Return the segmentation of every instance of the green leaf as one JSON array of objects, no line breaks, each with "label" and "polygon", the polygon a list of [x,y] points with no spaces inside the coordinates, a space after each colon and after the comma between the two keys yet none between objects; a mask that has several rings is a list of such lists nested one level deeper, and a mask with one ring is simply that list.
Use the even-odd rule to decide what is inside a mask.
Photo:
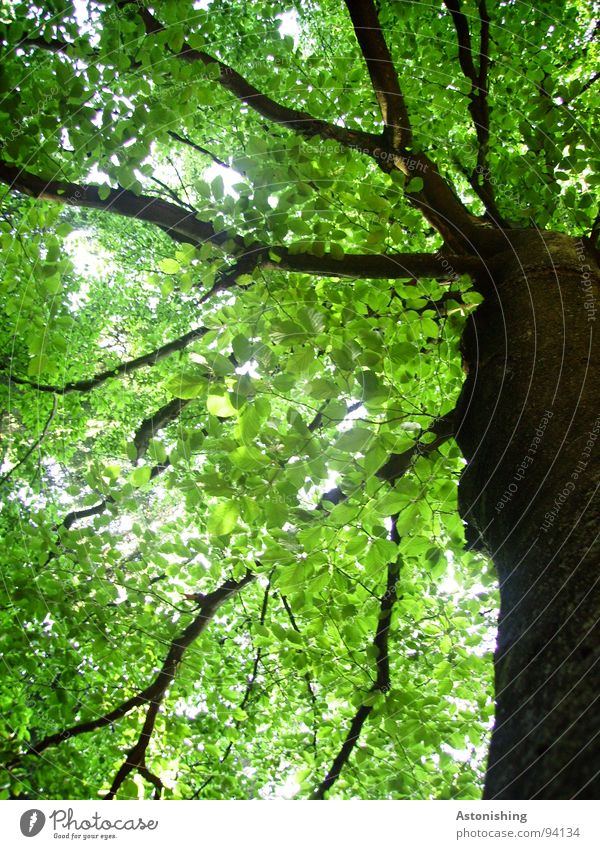
[{"label": "green leaf", "polygon": [[264,455],[258,450],[250,446],[240,446],[230,453],[230,457],[233,463],[238,467],[245,470],[255,470],[268,465],[269,461],[268,457]]},{"label": "green leaf", "polygon": [[232,347],[234,355],[239,363],[242,364],[250,360],[253,352],[253,346],[250,340],[242,334],[236,335],[232,341]]},{"label": "green leaf", "polygon": [[237,415],[237,409],[233,406],[229,395],[220,395],[208,394],[206,404],[208,412],[217,417],[225,418]]},{"label": "green leaf", "polygon": [[225,501],[217,504],[212,510],[208,519],[207,530],[209,534],[217,536],[225,535],[231,533],[237,525],[239,514],[239,508],[237,502]]},{"label": "green leaf", "polygon": [[120,799],[138,800],[138,787],[136,783],[133,779],[128,778],[124,780],[119,790],[118,794]]},{"label": "green leaf", "polygon": [[174,274],[180,272],[180,265],[178,261],[172,258],[164,258],[158,261],[158,266],[161,271],[167,274]]},{"label": "green leaf", "polygon": [[49,295],[55,295],[59,293],[62,288],[62,284],[61,279],[59,274],[54,274],[46,279],[44,282],[44,287]]},{"label": "green leaf", "polygon": [[148,448],[148,457],[157,463],[162,464],[167,460],[167,454],[164,445],[160,441],[156,440],[152,440]]},{"label": "green leaf", "polygon": [[136,487],[142,487],[150,481],[151,475],[151,470],[149,466],[140,466],[131,472],[129,478],[132,484]]},{"label": "green leaf", "polygon": [[420,177],[413,177],[409,182],[406,187],[406,191],[409,193],[415,193],[419,192],[423,189],[424,185],[424,180]]},{"label": "green leaf", "polygon": [[168,392],[178,398],[187,400],[195,398],[202,394],[207,388],[209,384],[205,373],[201,372],[184,372],[172,376],[166,383],[165,387]]},{"label": "green leaf", "polygon": [[334,446],[336,451],[354,453],[362,451],[373,437],[373,432],[358,426],[343,433],[336,441]]}]

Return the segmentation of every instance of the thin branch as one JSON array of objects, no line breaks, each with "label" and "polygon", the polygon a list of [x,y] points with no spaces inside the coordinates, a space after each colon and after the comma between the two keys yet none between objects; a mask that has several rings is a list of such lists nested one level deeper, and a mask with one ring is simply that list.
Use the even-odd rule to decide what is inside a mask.
[{"label": "thin branch", "polygon": [[[317,726],[315,713],[316,709],[316,697],[312,687],[312,683],[310,675],[307,670],[303,676],[307,686],[307,689],[312,706],[313,716],[313,721],[312,746],[315,754],[317,750]],[[282,594],[281,599],[293,629],[301,636],[301,632],[290,605],[286,596]]]},{"label": "thin branch", "polygon": [[[244,710],[248,704],[257,679],[258,671],[263,655],[263,650],[260,646],[256,653],[243,697],[239,705],[240,710]],[[273,571],[272,570],[268,580],[267,586],[263,595],[259,617],[259,621],[260,625],[264,625],[267,611]],[[202,783],[192,795],[189,799],[198,799],[203,791],[215,778],[214,772]],[[219,761],[220,768],[229,756],[233,748],[233,741],[230,741]],[[236,720],[235,727],[237,728],[240,723]]]},{"label": "thin branch", "polygon": [[564,103],[563,105],[567,106],[579,97],[596,83],[600,78],[600,71],[597,71],[582,85],[580,90],[571,98]]},{"label": "thin branch", "polygon": [[188,209],[196,215],[198,210],[197,210],[188,202],[181,199],[173,189],[154,175],[150,175],[150,179],[159,186],[180,206]]},{"label": "thin branch", "polygon": [[487,217],[490,222],[505,229],[510,229],[510,223],[501,213],[495,200],[492,187],[490,181],[490,174],[486,166],[476,166],[471,171],[463,165],[458,157],[452,156],[453,161],[458,170],[465,178],[485,208]]},{"label": "thin branch", "polygon": [[233,167],[207,149],[197,144],[188,138],[177,132],[173,131],[168,131],[169,136],[176,141],[189,147],[199,153],[208,157],[216,164],[227,169],[231,169]]},{"label": "thin branch", "polygon": [[67,383],[62,386],[36,383],[13,375],[8,375],[8,380],[15,384],[29,386],[41,392],[54,393],[58,395],[68,394],[74,392],[86,392],[95,388],[112,378],[117,378],[129,375],[136,370],[146,366],[151,366],[174,353],[182,350],[190,344],[210,332],[210,328],[204,327],[197,327],[177,339],[163,345],[153,351],[99,373],[91,378]]},{"label": "thin branch", "polygon": [[374,90],[386,128],[386,135],[395,150],[405,150],[412,145],[412,134],[408,112],[395,67],[381,28],[375,3],[371,0],[345,0],[361,52],[365,60]]},{"label": "thin branch", "polygon": [[[177,418],[182,410],[191,401],[180,399],[174,399],[161,407],[151,416],[142,421],[133,438],[133,442],[136,448],[136,463],[145,456],[151,439],[155,433]],[[96,504],[89,507],[69,512],[55,529],[62,527],[69,529],[78,521],[100,514],[106,510],[109,504],[114,503],[114,498],[109,494]],[[150,479],[152,480],[164,471],[170,465],[169,459],[152,467],[150,471]]]},{"label": "thin branch", "polygon": [[494,195],[493,186],[488,178],[488,156],[490,136],[490,121],[488,100],[489,88],[488,80],[490,39],[490,19],[485,0],[480,0],[478,8],[480,27],[480,45],[478,53],[478,70],[475,65],[468,20],[461,8],[460,0],[444,0],[444,4],[451,14],[457,38],[459,63],[464,76],[471,84],[471,90],[469,94],[469,111],[475,128],[478,145],[476,165],[468,179],[472,187],[484,205],[492,221],[499,226],[505,226],[498,210]]},{"label": "thin branch", "polygon": [[[373,645],[377,651],[376,660],[376,678],[369,692],[370,696],[387,693],[391,687],[389,660],[389,633],[394,605],[397,599],[397,588],[400,572],[400,559],[398,556],[394,561],[388,564],[385,590],[380,600],[380,605],[377,628],[373,641]],[[315,800],[323,800],[326,794],[338,779],[344,766],[348,761],[358,741],[364,725],[373,708],[373,703],[369,699],[367,703],[360,705],[351,721],[346,737],[326,776],[310,797]],[[397,522],[398,514],[392,517],[391,541],[398,544]]]},{"label": "thin branch", "polygon": [[[197,615],[181,634],[173,639],[161,668],[152,682],[134,696],[124,701],[110,711],[90,721],[76,724],[44,738],[12,761],[8,766],[12,767],[24,757],[31,755],[39,756],[42,752],[65,741],[115,723],[136,708],[145,704],[150,705],[143,730],[151,733],[158,708],[175,676],[179,664],[186,650],[207,627],[221,605],[254,579],[252,572],[248,572],[240,581],[228,579],[217,589],[206,595]],[[132,764],[128,771],[143,764],[141,758],[138,764]]]},{"label": "thin branch", "polygon": [[[240,704],[240,709],[245,710],[249,700],[257,678],[259,664],[262,656],[262,647],[259,647],[255,656],[252,669],[243,698]],[[259,618],[260,626],[264,625],[265,620],[268,607],[269,596],[271,584],[271,580],[273,572],[271,572],[263,597]]]},{"label": "thin branch", "polygon": [[123,763],[116,774],[110,789],[104,798],[108,800],[113,799],[127,776],[134,770],[145,768],[145,756],[154,728],[159,709],[174,678],[179,664],[186,650],[206,628],[218,609],[223,603],[236,594],[255,577],[249,570],[240,581],[227,580],[220,588],[206,595],[200,606],[200,611],[183,633],[172,642],[161,669],[153,683],[143,691],[144,701],[137,704],[148,704],[146,715],[138,740],[128,753]]},{"label": "thin branch", "polygon": [[55,415],[57,407],[57,399],[54,397],[53,405],[47,420],[40,434],[21,459],[5,474],[0,479],[0,485],[8,481],[16,470],[27,461],[27,460],[40,445],[46,436],[48,432]]},{"label": "thin branch", "polygon": [[[445,442],[455,435],[455,409],[447,414],[435,420],[427,430],[422,432],[422,436],[428,433],[433,433],[437,437],[431,442],[417,441],[409,448],[403,452],[391,454],[388,460],[376,473],[377,477],[392,484],[409,471],[415,459],[420,456],[426,457],[433,453]],[[325,510],[325,502],[329,502],[336,506],[348,497],[339,486],[334,488],[323,494],[315,510]]]}]

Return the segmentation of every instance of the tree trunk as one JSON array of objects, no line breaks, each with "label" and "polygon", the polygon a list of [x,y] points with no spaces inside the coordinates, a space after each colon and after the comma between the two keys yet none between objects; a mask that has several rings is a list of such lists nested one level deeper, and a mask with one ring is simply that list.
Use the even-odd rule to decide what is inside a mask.
[{"label": "tree trunk", "polygon": [[484,793],[487,799],[600,799],[600,587],[598,521],[600,470],[600,408],[597,389],[600,361],[600,274],[595,256],[585,240],[531,230],[507,235],[507,251],[490,261],[493,285],[465,331],[463,347],[467,377],[459,403],[457,441],[468,463],[459,487],[459,506],[471,537],[492,555],[500,583],[501,605],[495,663],[496,713]]}]

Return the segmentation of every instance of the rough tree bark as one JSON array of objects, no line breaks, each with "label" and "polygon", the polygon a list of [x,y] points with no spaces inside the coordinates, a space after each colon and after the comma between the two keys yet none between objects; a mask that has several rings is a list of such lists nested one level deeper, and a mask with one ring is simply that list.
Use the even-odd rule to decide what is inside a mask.
[{"label": "rough tree bark", "polygon": [[497,649],[495,654],[496,710],[484,795],[487,799],[600,798],[600,696],[598,672],[600,668],[600,590],[597,492],[600,479],[600,407],[596,388],[600,363],[600,273],[595,255],[586,241],[534,230],[506,233],[506,249],[492,258],[490,266],[493,285],[484,284],[486,298],[469,323],[463,338],[464,361],[468,374],[458,406],[457,441],[468,463],[459,488],[459,505],[474,545],[486,548],[493,558],[500,582],[501,603]]}]

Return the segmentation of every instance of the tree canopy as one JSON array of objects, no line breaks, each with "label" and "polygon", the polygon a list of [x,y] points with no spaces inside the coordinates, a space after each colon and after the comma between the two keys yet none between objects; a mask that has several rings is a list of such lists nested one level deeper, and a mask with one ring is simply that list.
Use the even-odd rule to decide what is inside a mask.
[{"label": "tree canopy", "polygon": [[599,156],[592,129],[598,60],[596,8],[582,0],[439,2],[181,0],[0,3],[1,235],[2,260],[0,353],[3,445],[0,484],[2,551],[0,744],[3,798],[479,798],[494,707],[491,664],[498,604],[495,571],[486,553],[465,545],[465,526],[457,508],[457,485],[465,462],[455,441],[455,408],[464,377],[459,344],[465,323],[487,294],[489,263],[505,229],[552,230],[596,241]]}]

